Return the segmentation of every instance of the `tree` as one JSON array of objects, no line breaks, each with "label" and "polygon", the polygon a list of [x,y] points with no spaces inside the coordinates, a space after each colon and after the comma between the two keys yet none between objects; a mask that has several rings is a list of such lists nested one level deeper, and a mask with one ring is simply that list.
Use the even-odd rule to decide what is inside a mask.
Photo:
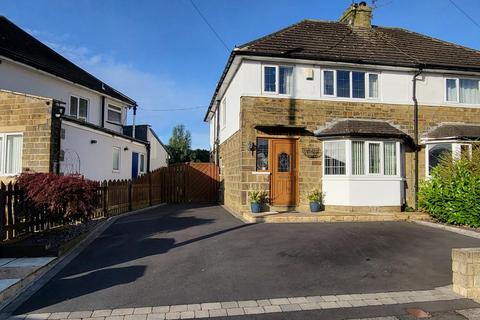
[{"label": "tree", "polygon": [[185,162],[189,161],[189,157],[191,142],[191,136],[190,132],[186,129],[184,125],[176,125],[172,131],[172,135],[167,146],[171,154],[170,163],[178,163]]},{"label": "tree", "polygon": [[196,150],[191,150],[190,155],[190,161],[195,162],[210,162],[210,153],[208,150],[202,149],[194,149]]}]

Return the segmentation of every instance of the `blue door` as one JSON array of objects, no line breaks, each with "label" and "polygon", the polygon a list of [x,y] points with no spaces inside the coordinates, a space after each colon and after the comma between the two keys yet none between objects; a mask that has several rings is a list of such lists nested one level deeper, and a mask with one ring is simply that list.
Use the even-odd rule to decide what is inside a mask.
[{"label": "blue door", "polygon": [[138,175],[138,166],[139,154],[135,152],[132,152],[132,178],[136,178]]}]

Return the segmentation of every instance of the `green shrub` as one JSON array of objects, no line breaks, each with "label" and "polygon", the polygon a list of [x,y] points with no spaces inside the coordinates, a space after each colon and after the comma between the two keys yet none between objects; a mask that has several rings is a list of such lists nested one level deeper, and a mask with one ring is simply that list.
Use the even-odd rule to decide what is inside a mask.
[{"label": "green shrub", "polygon": [[452,224],[467,225],[473,227],[480,227],[480,150],[477,146],[472,153],[472,157],[465,156],[455,161],[452,161],[451,155],[445,156],[441,161],[439,165],[432,170],[431,179],[421,183],[419,190],[419,207],[440,221]]}]

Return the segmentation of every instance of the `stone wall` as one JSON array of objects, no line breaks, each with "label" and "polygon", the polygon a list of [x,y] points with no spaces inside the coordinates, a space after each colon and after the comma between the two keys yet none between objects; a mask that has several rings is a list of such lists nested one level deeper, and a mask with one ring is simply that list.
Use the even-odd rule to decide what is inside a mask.
[{"label": "stone wall", "polygon": [[[53,103],[52,99],[39,97],[2,90],[0,90],[0,133],[19,132],[23,132],[23,144],[22,171],[50,172],[51,158],[51,110]],[[0,181],[11,181],[13,177],[0,177]]]},{"label": "stone wall", "polygon": [[453,291],[477,302],[480,302],[480,248],[462,248],[458,249],[452,249],[452,260],[453,282]]},{"label": "stone wall", "polygon": [[[307,130],[312,132],[331,123],[340,119],[372,119],[388,121],[413,137],[414,130],[412,105],[394,105],[353,102],[345,102],[310,100],[302,100],[260,97],[241,97],[240,131],[220,145],[220,154],[223,159],[222,163],[226,175],[225,186],[225,203],[233,209],[241,208],[235,211],[249,211],[248,191],[256,189],[269,190],[269,176],[255,174],[255,154],[248,150],[248,142],[254,142],[258,136],[270,136],[255,129],[255,125],[293,125],[306,126]],[[298,139],[299,161],[298,210],[307,210],[308,201],[306,197],[307,193],[315,188],[321,188],[322,170],[322,142],[311,136],[291,134]],[[470,108],[427,106],[419,106],[419,137],[441,123],[446,122],[476,123],[480,125],[480,109]],[[406,146],[404,159],[406,180],[406,193],[407,205],[414,207],[414,152]],[[423,147],[419,154],[419,176],[421,180],[425,177],[425,152]],[[306,150],[320,150],[317,158]],[[284,132],[271,137],[288,137]]]}]

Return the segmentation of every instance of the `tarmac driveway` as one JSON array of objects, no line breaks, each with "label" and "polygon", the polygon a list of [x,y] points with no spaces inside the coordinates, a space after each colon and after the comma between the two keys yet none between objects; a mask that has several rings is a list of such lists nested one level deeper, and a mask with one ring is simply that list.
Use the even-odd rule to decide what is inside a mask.
[{"label": "tarmac driveway", "polygon": [[451,248],[480,246],[480,240],[411,223],[396,222],[300,224],[244,224],[218,206],[165,205],[145,212],[120,218],[57,275],[18,309],[15,313],[87,310],[238,300],[314,295],[360,293],[430,289],[451,284]]}]

